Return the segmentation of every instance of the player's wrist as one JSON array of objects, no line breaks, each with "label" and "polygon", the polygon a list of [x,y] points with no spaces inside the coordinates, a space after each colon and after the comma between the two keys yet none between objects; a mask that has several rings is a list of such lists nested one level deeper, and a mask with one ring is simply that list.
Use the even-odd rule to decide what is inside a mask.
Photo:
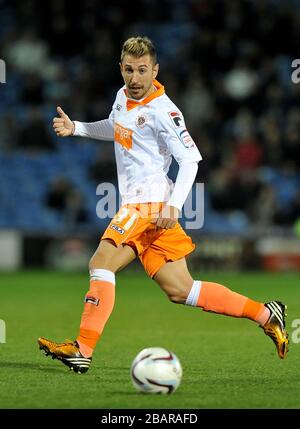
[{"label": "player's wrist", "polygon": [[73,136],[75,132],[75,124],[73,120],[72,122],[72,127],[71,132],[71,136]]}]

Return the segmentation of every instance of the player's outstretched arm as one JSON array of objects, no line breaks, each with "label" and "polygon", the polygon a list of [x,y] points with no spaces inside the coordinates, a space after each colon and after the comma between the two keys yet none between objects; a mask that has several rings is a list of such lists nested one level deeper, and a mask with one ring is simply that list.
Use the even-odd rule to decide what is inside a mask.
[{"label": "player's outstretched arm", "polygon": [[57,110],[59,117],[53,118],[53,128],[58,137],[62,137],[73,136],[77,136],[99,140],[114,141],[114,127],[113,114],[111,114],[109,118],[95,122],[86,122],[72,121],[66,113],[62,109],[59,105]]},{"label": "player's outstretched arm", "polygon": [[66,137],[74,134],[74,130],[75,126],[74,124],[69,117],[62,109],[59,105],[57,108],[57,112],[60,116],[58,117],[53,118],[53,128],[58,137]]}]

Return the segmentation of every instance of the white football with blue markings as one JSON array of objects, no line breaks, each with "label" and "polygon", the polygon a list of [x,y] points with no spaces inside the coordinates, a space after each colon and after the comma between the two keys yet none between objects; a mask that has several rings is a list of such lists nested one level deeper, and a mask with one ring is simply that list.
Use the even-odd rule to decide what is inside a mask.
[{"label": "white football with blue markings", "polygon": [[162,347],[150,347],[142,350],[134,359],[131,366],[131,379],[134,386],[139,392],[146,393],[150,393],[171,394],[178,388],[181,382],[183,370],[180,361],[174,353]]}]

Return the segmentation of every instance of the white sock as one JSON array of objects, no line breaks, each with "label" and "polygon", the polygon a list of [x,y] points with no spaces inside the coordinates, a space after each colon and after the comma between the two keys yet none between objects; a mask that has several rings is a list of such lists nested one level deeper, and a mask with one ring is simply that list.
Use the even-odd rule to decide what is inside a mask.
[{"label": "white sock", "polygon": [[197,302],[200,294],[202,283],[201,281],[195,281],[194,280],[193,285],[186,300],[185,304],[191,306],[197,306]]},{"label": "white sock", "polygon": [[111,271],[103,269],[92,269],[89,271],[90,275],[90,279],[93,280],[105,281],[110,283],[115,284],[115,273],[114,273]]}]

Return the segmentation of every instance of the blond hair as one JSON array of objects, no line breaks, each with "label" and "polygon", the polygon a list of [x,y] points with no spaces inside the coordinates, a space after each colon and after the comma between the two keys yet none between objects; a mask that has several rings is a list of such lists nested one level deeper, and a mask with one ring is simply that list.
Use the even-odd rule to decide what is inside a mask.
[{"label": "blond hair", "polygon": [[141,57],[145,55],[149,54],[152,59],[154,65],[157,64],[157,57],[155,48],[152,41],[147,37],[136,36],[138,37],[132,37],[126,40],[123,45],[121,53],[121,61],[122,63],[125,55],[130,55],[137,58]]}]

